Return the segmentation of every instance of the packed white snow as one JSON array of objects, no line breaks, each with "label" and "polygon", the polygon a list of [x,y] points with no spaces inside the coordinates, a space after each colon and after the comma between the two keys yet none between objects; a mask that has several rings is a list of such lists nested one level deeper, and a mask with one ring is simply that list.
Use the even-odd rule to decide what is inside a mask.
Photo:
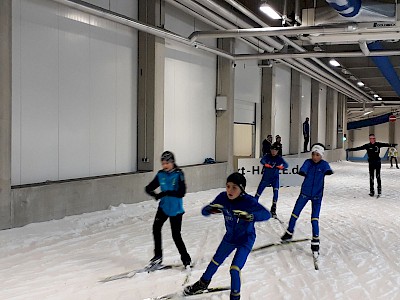
[{"label": "packed white snow", "polygon": [[[326,178],[324,195],[320,218],[321,251],[319,272],[314,269],[309,242],[277,246],[250,254],[242,273],[242,299],[308,299],[400,299],[400,212],[399,181],[400,169],[390,169],[388,164],[382,165],[382,178],[383,194],[379,199],[369,196],[368,167],[366,163],[337,162],[331,164],[335,174]],[[152,225],[157,206],[156,201],[150,200],[142,203],[113,207],[108,210],[69,217],[59,220],[33,224],[20,228],[0,231],[0,299],[42,300],[47,299],[107,299],[143,299],[179,291],[188,272],[175,269],[138,274],[132,278],[103,283],[97,282],[108,276],[143,267],[153,255]],[[200,209],[224,189],[216,189],[188,194],[184,198],[185,213],[183,221],[182,235],[195,266],[189,275],[189,284],[199,279],[213,255],[225,231],[222,215],[215,215],[205,218],[200,213]],[[266,222],[257,223],[257,238],[255,246],[278,241],[286,227],[273,219]],[[300,187],[284,187],[280,189],[277,213],[286,225],[299,192]],[[163,227],[164,263],[180,263],[180,258],[172,239],[168,220]],[[310,208],[308,203],[297,222],[294,238],[311,237]],[[229,256],[216,274],[210,286],[230,285],[229,266],[233,256]],[[197,299],[228,300],[230,291],[193,297]],[[267,188],[259,201],[269,209],[271,204],[272,189]],[[253,195],[257,187],[248,187],[247,191]]]}]

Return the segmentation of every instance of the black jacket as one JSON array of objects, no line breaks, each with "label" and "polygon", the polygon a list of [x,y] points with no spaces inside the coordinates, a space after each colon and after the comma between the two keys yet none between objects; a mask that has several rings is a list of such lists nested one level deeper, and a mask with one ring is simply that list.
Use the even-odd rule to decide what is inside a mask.
[{"label": "black jacket", "polygon": [[380,153],[380,148],[385,147],[391,147],[393,144],[377,142],[373,143],[375,144],[369,143],[368,143],[358,147],[352,148],[347,149],[347,151],[354,151],[363,150],[367,150],[368,158],[368,162],[373,162],[380,161],[381,159],[379,155]]}]

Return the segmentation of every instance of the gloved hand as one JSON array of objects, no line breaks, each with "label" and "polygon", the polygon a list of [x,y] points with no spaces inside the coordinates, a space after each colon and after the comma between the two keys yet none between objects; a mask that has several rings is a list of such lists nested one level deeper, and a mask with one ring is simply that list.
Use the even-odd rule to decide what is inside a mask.
[{"label": "gloved hand", "polygon": [[158,200],[166,196],[167,196],[166,192],[161,192],[157,194],[155,194],[155,199]]},{"label": "gloved hand", "polygon": [[254,215],[245,211],[237,210],[233,210],[234,215],[240,219],[242,219],[246,221],[250,222],[254,220]]},{"label": "gloved hand", "polygon": [[268,164],[264,164],[264,167],[267,168],[273,168],[272,165]]},{"label": "gloved hand", "polygon": [[278,165],[280,166],[276,166],[277,169],[282,170],[284,169],[284,166],[282,165]]},{"label": "gloved hand", "polygon": [[211,204],[207,206],[207,211],[211,214],[215,214],[222,213],[222,209],[224,208],[222,205],[218,204]]}]

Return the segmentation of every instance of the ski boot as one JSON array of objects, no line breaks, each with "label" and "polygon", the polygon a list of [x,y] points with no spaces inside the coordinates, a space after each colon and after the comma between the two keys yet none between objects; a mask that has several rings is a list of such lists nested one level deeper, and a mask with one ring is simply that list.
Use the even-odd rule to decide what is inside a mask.
[{"label": "ski boot", "polygon": [[281,238],[282,242],[286,242],[291,240],[293,236],[293,233],[291,233],[287,231],[285,233]]},{"label": "ski boot", "polygon": [[320,245],[319,239],[313,238],[311,242],[311,248],[312,252],[318,252],[319,254],[319,243]]},{"label": "ski boot", "polygon": [[273,203],[270,210],[271,216],[273,218],[277,218],[276,209],[276,203]]},{"label": "ski boot", "polygon": [[369,194],[369,196],[373,197],[374,195],[374,190],[371,190]]},{"label": "ski boot", "polygon": [[158,255],[156,255],[150,260],[149,265],[150,266],[160,265],[162,262],[162,256]]},{"label": "ski boot", "polygon": [[203,280],[201,277],[200,280],[199,280],[192,285],[186,286],[183,293],[185,295],[194,295],[199,294],[208,288],[208,286],[210,283],[210,281]]},{"label": "ski boot", "polygon": [[185,254],[187,255],[181,256],[181,260],[186,270],[186,267],[191,265],[191,256],[190,258],[189,254]]}]

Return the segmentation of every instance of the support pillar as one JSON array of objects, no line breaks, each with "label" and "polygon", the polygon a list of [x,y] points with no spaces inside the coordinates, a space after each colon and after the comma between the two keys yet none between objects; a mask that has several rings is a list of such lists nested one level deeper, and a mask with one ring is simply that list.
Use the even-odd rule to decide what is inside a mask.
[{"label": "support pillar", "polygon": [[[216,125],[216,161],[224,161],[228,162],[227,169],[227,173],[229,174],[233,172],[233,140],[234,136],[233,132],[234,128],[234,69],[233,62],[230,60],[219,56],[217,60],[218,65],[217,91],[217,95],[226,96],[227,98],[227,111],[217,112]],[[218,39],[218,47],[223,50],[233,53],[234,47],[234,39]]]},{"label": "support pillar", "polygon": [[311,85],[311,108],[310,129],[310,149],[313,144],[318,142],[319,130],[320,130],[318,125],[319,123],[319,118],[321,117],[319,113],[319,102],[320,86],[319,82],[313,79],[312,78]]},{"label": "support pillar", "polygon": [[0,69],[1,67],[0,76],[0,229],[4,229],[11,228],[12,221],[11,210],[11,123],[12,101],[12,15],[12,0],[2,0],[0,3]]},{"label": "support pillar", "polygon": [[273,102],[273,67],[270,68],[262,68],[262,73],[261,96],[261,124],[260,139],[261,143],[265,138],[266,140],[267,135],[274,133],[274,122],[273,113],[274,109]]},{"label": "support pillar", "polygon": [[290,115],[290,135],[289,154],[296,154],[301,152],[302,143],[303,139],[302,131],[301,110],[301,97],[302,93],[301,86],[300,72],[296,71],[297,70],[292,69],[291,80]]},{"label": "support pillar", "polygon": [[[138,120],[138,171],[151,171],[159,167],[160,154],[164,151],[164,77],[165,55],[165,40],[155,36],[144,32],[138,31],[138,38],[139,49],[138,54]],[[156,26],[164,26],[164,1],[160,0],[149,0],[147,1],[139,1],[139,21]]]}]

